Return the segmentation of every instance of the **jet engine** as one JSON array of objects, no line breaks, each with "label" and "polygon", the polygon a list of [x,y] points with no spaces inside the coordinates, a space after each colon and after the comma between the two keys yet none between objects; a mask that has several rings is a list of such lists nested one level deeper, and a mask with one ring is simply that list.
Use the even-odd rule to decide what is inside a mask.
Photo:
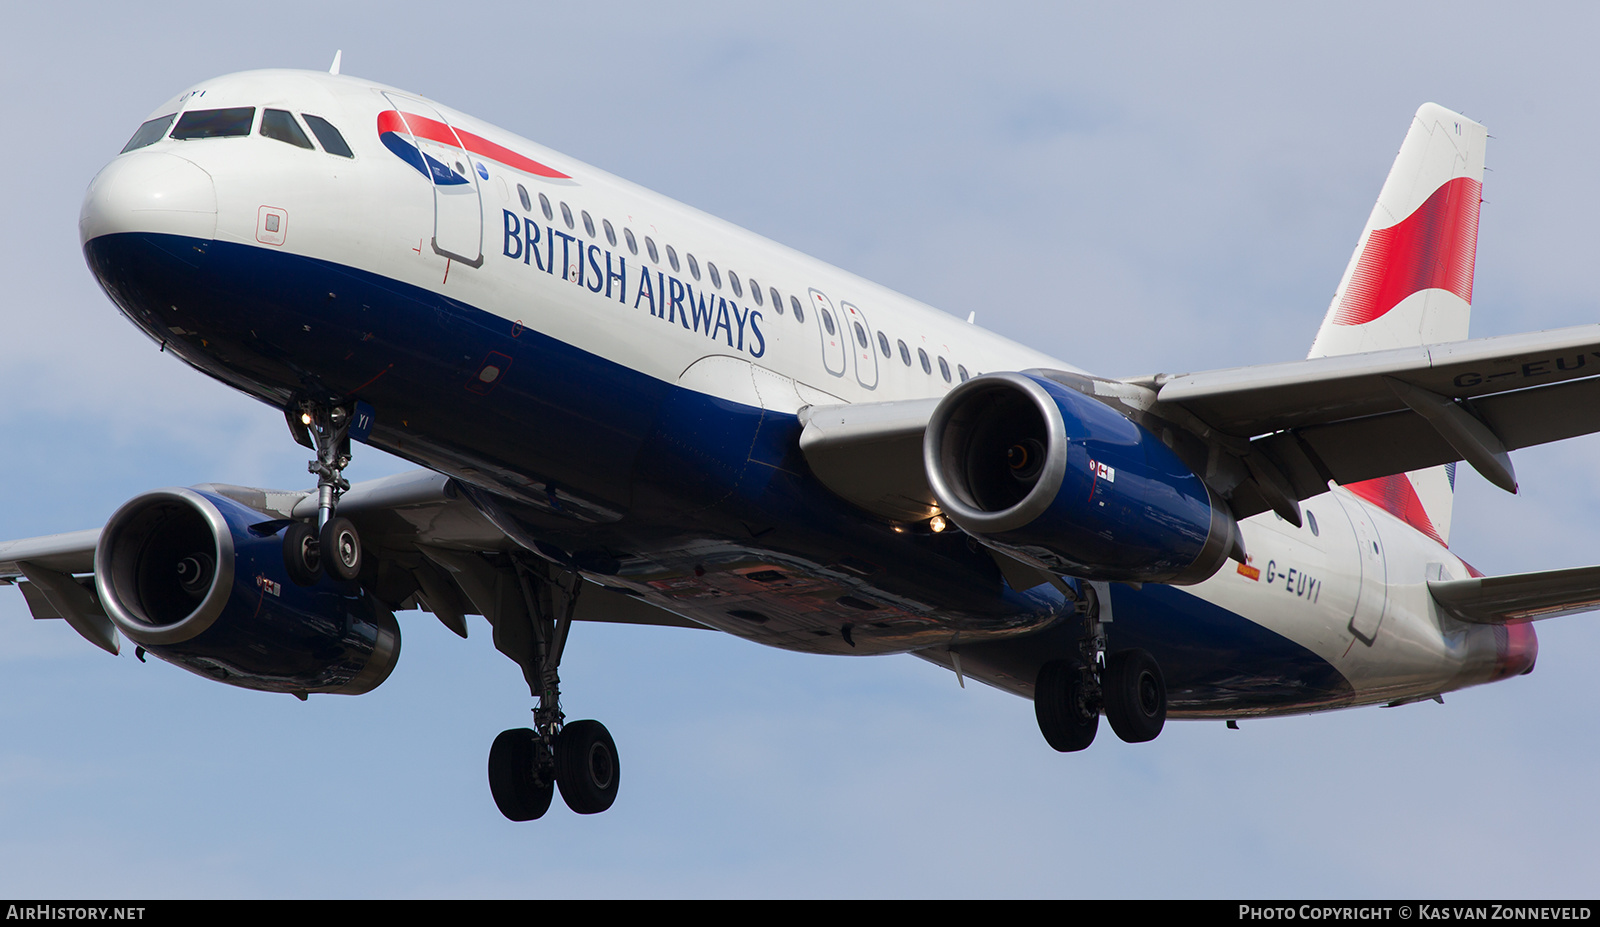
[{"label": "jet engine", "polygon": [[956,387],[938,405],[925,431],[923,453],[929,483],[946,515],[969,534],[1001,552],[1055,574],[1094,580],[1193,584],[1212,576],[1224,563],[1237,543],[1238,525],[1226,503],[1155,434],[1097,399],[1036,374],[1002,373],[976,377]]},{"label": "jet engine", "polygon": [[293,584],[286,574],[281,533],[287,525],[221,495],[189,489],[165,489],[140,495],[122,506],[103,528],[95,554],[95,585],[102,608],[119,629],[148,652],[195,673],[236,686],[272,692],[363,694],[384,682],[398,659],[401,635],[393,614],[357,584],[325,577],[309,588]]}]

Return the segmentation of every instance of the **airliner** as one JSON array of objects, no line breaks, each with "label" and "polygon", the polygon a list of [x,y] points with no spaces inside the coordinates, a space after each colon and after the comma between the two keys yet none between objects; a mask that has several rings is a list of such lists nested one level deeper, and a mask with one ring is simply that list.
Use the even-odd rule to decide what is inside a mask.
[{"label": "airliner", "polygon": [[[254,71],[205,80],[157,107],[88,186],[78,224],[86,263],[113,304],[167,354],[283,412],[289,439],[306,446],[314,489],[275,490],[218,483],[152,490],[127,501],[101,528],[0,543],[0,581],[17,586],[35,618],[58,619],[112,655],[125,646],[224,684],[297,697],[371,692],[400,658],[399,612],[427,612],[463,639],[477,615],[529,685],[532,725],[504,730],[488,749],[490,796],[510,820],[544,816],[557,790],[574,813],[603,812],[619,794],[619,750],[600,721],[567,719],[558,670],[574,620],[711,629],[790,651],[839,655],[909,654],[1032,701],[1043,741],[1062,753],[1089,748],[1103,718],[1124,742],[1151,742],[1170,718],[1228,720],[1414,701],[1532,671],[1538,649],[1531,621],[1600,607],[1600,567],[1485,577],[1448,548],[1458,464],[1514,493],[1513,449],[1600,431],[1600,325],[1468,340],[1486,128],[1434,103],[1419,108],[1306,358],[1233,369],[1106,376],[1080,369],[418,95],[331,71]],[[352,484],[344,475],[363,444],[417,463],[418,471]]]}]

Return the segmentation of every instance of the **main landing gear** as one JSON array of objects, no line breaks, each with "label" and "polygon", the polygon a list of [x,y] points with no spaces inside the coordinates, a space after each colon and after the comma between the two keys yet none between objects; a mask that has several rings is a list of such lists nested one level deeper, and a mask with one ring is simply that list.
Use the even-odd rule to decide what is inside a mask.
[{"label": "main landing gear", "polygon": [[1036,717],[1042,734],[1051,747],[1060,752],[1073,752],[1085,749],[1093,742],[1102,710],[1116,735],[1127,743],[1152,741],[1162,730],[1166,715],[1166,692],[1160,669],[1149,653],[1138,649],[1123,650],[1106,658],[1106,639],[1094,588],[1086,584],[1078,606],[1082,629],[1077,657],[1046,662],[1037,676],[1034,698]]},{"label": "main landing gear", "polygon": [[286,419],[297,442],[316,451],[318,458],[308,463],[308,472],[318,476],[318,518],[316,527],[295,521],[284,531],[284,560],[291,580],[301,586],[315,585],[325,572],[339,580],[354,580],[362,569],[362,547],[356,528],[349,520],[335,514],[338,498],[351,487],[342,474],[351,461],[350,434],[352,423],[358,413],[355,405],[334,405],[307,400],[286,411]]},{"label": "main landing gear", "polygon": [[537,704],[534,710],[535,727],[506,730],[495,739],[488,760],[488,774],[492,796],[502,814],[513,822],[538,819],[548,810],[557,787],[569,808],[578,814],[593,814],[608,810],[615,801],[621,773],[616,746],[606,727],[596,720],[582,720],[566,723],[561,709],[558,669],[582,581],[578,573],[544,562],[525,563],[515,562],[515,571],[527,620],[523,623],[512,609],[502,610],[495,623],[495,646],[521,664]]}]

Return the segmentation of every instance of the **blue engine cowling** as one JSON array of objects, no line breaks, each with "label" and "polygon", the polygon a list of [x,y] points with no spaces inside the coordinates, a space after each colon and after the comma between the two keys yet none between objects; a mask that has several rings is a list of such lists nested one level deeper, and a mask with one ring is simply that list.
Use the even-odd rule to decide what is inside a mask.
[{"label": "blue engine cowling", "polygon": [[198,674],[236,686],[272,692],[361,694],[379,686],[391,672],[399,656],[400,631],[392,613],[354,582],[341,582],[325,576],[314,587],[295,586],[286,575],[281,532],[285,525],[221,495],[189,489],[166,489],[140,495],[122,506],[105,525],[96,549],[95,582],[101,605],[119,630],[152,654]]},{"label": "blue engine cowling", "polygon": [[947,517],[989,546],[1050,572],[1093,580],[1187,584],[1201,582],[1219,570],[1238,541],[1238,526],[1227,505],[1157,436],[1104,403],[1052,380],[1031,374],[1002,373],[979,376],[956,387],[938,404],[924,435],[924,461],[929,481]]}]

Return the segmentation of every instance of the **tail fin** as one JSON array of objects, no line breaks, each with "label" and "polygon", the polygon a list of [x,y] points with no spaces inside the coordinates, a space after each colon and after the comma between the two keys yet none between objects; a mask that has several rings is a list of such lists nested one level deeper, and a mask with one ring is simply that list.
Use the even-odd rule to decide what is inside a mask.
[{"label": "tail fin", "polygon": [[[1339,285],[1308,356],[1317,357],[1464,340],[1468,332],[1487,131],[1484,126],[1430,102],[1418,110]],[[1400,517],[1443,544],[1448,538],[1454,487],[1454,465],[1350,484],[1347,489]]]}]

